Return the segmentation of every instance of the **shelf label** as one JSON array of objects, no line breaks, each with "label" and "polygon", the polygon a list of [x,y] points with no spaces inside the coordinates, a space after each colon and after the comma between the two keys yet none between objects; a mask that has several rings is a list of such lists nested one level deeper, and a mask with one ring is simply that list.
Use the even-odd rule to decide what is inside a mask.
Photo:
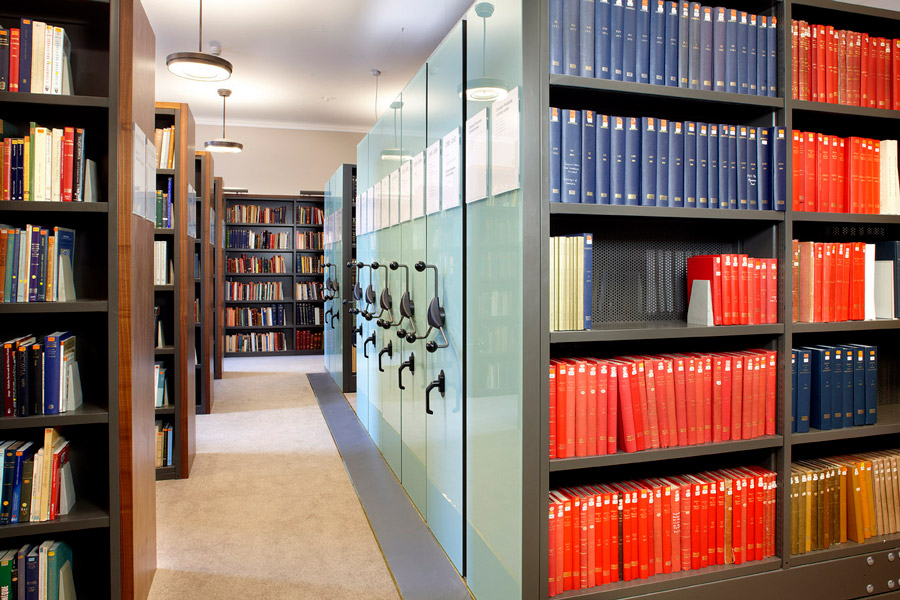
[{"label": "shelf label", "polygon": [[132,213],[137,216],[145,219],[146,211],[146,194],[147,190],[146,171],[146,154],[147,150],[146,137],[138,124],[134,121],[133,126],[133,143],[132,154],[133,158],[132,177]]},{"label": "shelf label", "polygon": [[400,191],[399,195],[400,209],[400,222],[406,222],[410,220],[410,181],[412,162],[408,160],[401,165],[400,172]]},{"label": "shelf label", "polygon": [[488,124],[487,107],[466,121],[466,192],[465,196],[467,204],[483,199],[487,197]]},{"label": "shelf label", "polygon": [[515,87],[504,98],[494,102],[492,106],[491,167],[491,195],[497,195],[518,189],[520,177],[520,121],[519,88]]},{"label": "shelf label", "polygon": [[395,169],[390,175],[390,225],[393,226],[398,224],[400,220],[400,197],[401,193],[400,174],[400,169]]},{"label": "shelf label", "polygon": [[412,179],[411,200],[412,204],[411,211],[412,218],[417,219],[425,215],[424,208],[425,164],[424,152],[420,152],[412,159]]},{"label": "shelf label", "polygon": [[440,212],[441,180],[441,142],[439,139],[427,148],[426,183],[426,211],[428,215]]},{"label": "shelf label", "polygon": [[443,211],[459,206],[460,201],[460,130],[457,126],[442,138],[442,195]]}]

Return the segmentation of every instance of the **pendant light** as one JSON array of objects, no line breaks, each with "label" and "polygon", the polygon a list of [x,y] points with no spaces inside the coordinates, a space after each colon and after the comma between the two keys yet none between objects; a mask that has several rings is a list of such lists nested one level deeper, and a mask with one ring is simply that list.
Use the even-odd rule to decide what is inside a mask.
[{"label": "pendant light", "polygon": [[486,27],[487,19],[493,15],[494,5],[488,2],[481,2],[475,5],[475,14],[483,19],[482,67],[482,76],[468,82],[466,89],[466,96],[469,101],[489,102],[501,99],[508,93],[507,85],[499,79],[485,77],[486,65]]},{"label": "pendant light", "polygon": [[230,62],[220,57],[217,52],[207,53],[202,52],[202,0],[199,0],[199,39],[197,52],[183,52],[173,53],[167,56],[166,62],[168,70],[174,75],[184,78],[197,81],[221,81],[230,78],[232,73],[232,66]]},{"label": "pendant light", "polygon": [[394,135],[394,147],[384,149],[381,153],[381,159],[387,161],[405,162],[412,159],[412,155],[399,148],[399,142],[397,132],[397,111],[403,108],[403,102],[399,100],[392,102],[390,107],[393,111]]},{"label": "pendant light", "polygon": [[231,90],[227,89],[219,89],[218,93],[223,99],[223,114],[222,137],[214,140],[206,141],[204,145],[205,150],[212,152],[225,153],[238,153],[242,152],[243,147],[242,143],[227,139],[225,135],[225,106],[226,98],[231,95]]}]

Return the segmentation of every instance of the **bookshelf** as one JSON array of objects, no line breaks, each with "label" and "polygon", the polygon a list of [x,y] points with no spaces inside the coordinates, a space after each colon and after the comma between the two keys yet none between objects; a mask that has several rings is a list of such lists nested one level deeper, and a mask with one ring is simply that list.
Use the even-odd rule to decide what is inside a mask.
[{"label": "bookshelf", "polygon": [[149,300],[153,269],[145,260],[152,246],[152,223],[132,213],[132,183],[145,181],[145,172],[133,172],[134,124],[153,133],[153,70],[132,69],[137,64],[154,63],[155,37],[140,4],[112,0],[105,2],[40,3],[36,6],[8,4],[0,8],[0,26],[19,27],[20,18],[31,18],[64,27],[71,42],[73,95],[63,96],[9,92],[0,93],[4,121],[26,134],[30,120],[49,127],[73,126],[84,128],[91,147],[86,156],[98,163],[98,202],[89,204],[53,202],[0,202],[0,222],[20,229],[27,223],[67,226],[76,230],[75,302],[28,304],[0,304],[0,327],[4,340],[28,333],[43,336],[55,330],[70,330],[77,337],[84,405],[71,413],[0,419],[6,438],[42,442],[43,427],[56,427],[69,442],[78,502],[71,513],[52,521],[17,524],[0,528],[0,534],[9,548],[45,541],[48,537],[68,543],[73,549],[75,586],[78,596],[102,599],[147,597],[156,566],[155,537],[155,493],[153,479],[151,374],[152,370],[152,314]]},{"label": "bookshelf", "polygon": [[156,181],[158,190],[172,193],[171,200],[172,228],[155,228],[154,239],[166,243],[168,266],[168,285],[154,285],[154,302],[159,308],[159,322],[165,344],[155,347],[156,360],[165,367],[169,401],[173,411],[168,411],[169,405],[157,412],[157,419],[172,427],[172,463],[157,468],[157,480],[188,478],[193,460],[194,452],[196,373],[195,363],[196,341],[194,312],[195,284],[194,270],[196,247],[195,241],[199,228],[196,194],[194,139],[195,124],[189,105],[181,103],[156,102],[155,125],[157,129],[173,128],[171,136],[172,167],[158,167]]},{"label": "bookshelf", "polygon": [[[225,356],[307,355],[322,353],[322,349],[306,350],[297,349],[298,336],[311,332],[321,337],[324,331],[323,323],[300,323],[298,310],[318,310],[320,315],[324,312],[322,297],[312,300],[298,300],[297,285],[321,281],[321,272],[298,270],[303,260],[322,261],[323,250],[314,248],[296,249],[297,235],[321,234],[324,225],[299,222],[299,213],[314,208],[322,210],[324,203],[321,193],[308,192],[299,196],[261,195],[247,194],[225,195],[225,236],[248,230],[256,234],[264,232],[287,235],[287,248],[274,249],[241,249],[229,244],[226,236],[224,283],[220,289],[225,291],[225,313],[230,309],[254,309],[277,306],[284,314],[284,324],[252,328],[224,325]],[[271,332],[284,333],[284,350],[236,352],[228,350],[228,337],[246,334]],[[231,300],[225,287],[230,283],[244,284],[267,283],[281,283],[283,298],[276,300]],[[228,211],[242,206],[250,206],[284,211],[284,223],[252,223],[233,222]],[[266,261],[278,256],[284,261],[285,273],[231,273],[227,261],[238,259],[243,255],[249,260]]]},{"label": "bookshelf", "polygon": [[214,346],[213,351],[214,379],[221,379],[223,375],[224,341],[224,317],[225,313],[223,288],[221,284],[225,277],[225,266],[224,251],[225,229],[224,183],[222,177],[215,177],[213,181],[213,187],[216,200],[215,221],[215,231],[213,288],[214,316],[213,320],[214,328]]},{"label": "bookshelf", "polygon": [[194,313],[197,318],[195,322],[195,350],[197,355],[195,386],[195,394],[197,414],[209,414],[213,401],[213,365],[215,338],[215,303],[214,294],[216,250],[216,222],[218,215],[216,208],[217,197],[213,179],[214,166],[213,157],[209,152],[197,151],[195,155],[195,187],[197,191],[197,237],[195,241],[193,264]]}]

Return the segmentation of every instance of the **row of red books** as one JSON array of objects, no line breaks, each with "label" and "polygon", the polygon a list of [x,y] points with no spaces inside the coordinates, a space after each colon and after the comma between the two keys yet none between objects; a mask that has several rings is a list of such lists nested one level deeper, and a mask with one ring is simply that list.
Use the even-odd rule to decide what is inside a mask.
[{"label": "row of red books", "polygon": [[737,564],[764,559],[775,554],[776,477],[774,472],[753,466],[680,476],[560,489],[550,492],[549,515],[549,594],[553,596],[567,591],[703,568],[716,565]]},{"label": "row of red books", "polygon": [[881,38],[858,32],[836,29],[832,26],[810,24],[805,21],[792,20],[792,99],[883,109],[900,109],[900,39]]},{"label": "row of red books", "polygon": [[777,283],[777,259],[753,258],[743,254],[723,254],[721,255],[701,255],[689,257],[687,263],[688,290],[689,300],[694,280],[706,280],[710,282],[714,325],[752,325],[777,323],[778,290]]},{"label": "row of red books", "polygon": [[[809,132],[794,131],[792,149],[792,207],[794,211],[851,213],[858,214],[895,214],[900,206],[896,206],[900,184],[896,164],[897,140],[878,140],[859,137],[844,138]],[[895,163],[890,164],[891,157]]]},{"label": "row of red books", "polygon": [[775,434],[777,350],[754,349],[740,352],[670,354],[654,356],[628,356],[609,359],[555,359],[550,361],[549,420],[549,459],[615,454],[619,449],[628,452],[753,438]]},{"label": "row of red books", "polygon": [[309,330],[296,330],[296,343],[295,348],[298,350],[321,350],[323,346],[323,334],[320,332],[313,332]]}]

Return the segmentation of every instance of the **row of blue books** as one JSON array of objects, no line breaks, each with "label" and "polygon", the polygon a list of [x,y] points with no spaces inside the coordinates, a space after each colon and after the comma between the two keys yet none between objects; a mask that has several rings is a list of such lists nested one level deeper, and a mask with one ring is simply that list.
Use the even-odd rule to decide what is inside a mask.
[{"label": "row of blue books", "polygon": [[819,345],[792,350],[792,410],[791,433],[809,433],[810,427],[820,430],[829,430],[855,426],[872,425],[877,422],[878,388],[878,356],[877,347],[857,344],[831,346]]},{"label": "row of blue books", "polygon": [[673,207],[760,210],[786,210],[786,162],[787,144],[785,128],[670,121],[651,117],[620,117],[598,114],[593,111],[550,108],[551,182],[551,202]]},{"label": "row of blue books", "polygon": [[550,0],[550,73],[696,89],[775,97],[777,93],[777,19],[722,7],[711,7],[683,0]]}]

